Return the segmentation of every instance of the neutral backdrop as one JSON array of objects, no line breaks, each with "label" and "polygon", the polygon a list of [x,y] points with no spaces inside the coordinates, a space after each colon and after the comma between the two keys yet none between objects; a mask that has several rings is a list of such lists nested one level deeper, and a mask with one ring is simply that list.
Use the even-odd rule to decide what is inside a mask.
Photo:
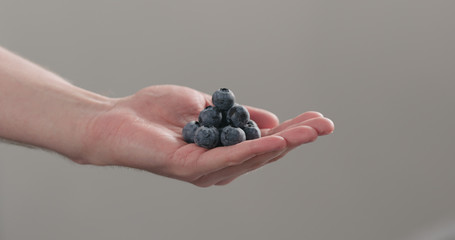
[{"label": "neutral backdrop", "polygon": [[382,240],[415,239],[455,228],[455,114],[455,1],[424,0],[340,1],[259,0],[129,1],[38,1],[0,0],[0,45],[5,47],[55,72],[79,87],[111,97],[127,96],[149,85],[164,84],[179,84],[210,93],[223,86],[234,90],[239,103],[265,108],[275,113],[282,121],[309,110],[319,111],[334,121],[336,128],[333,134],[296,149],[283,159],[244,176],[224,187],[199,188],[190,184],[128,168],[81,166],[50,152],[0,143],[0,240],[96,239],[103,240],[126,239],[183,239],[224,240],[241,239]]}]

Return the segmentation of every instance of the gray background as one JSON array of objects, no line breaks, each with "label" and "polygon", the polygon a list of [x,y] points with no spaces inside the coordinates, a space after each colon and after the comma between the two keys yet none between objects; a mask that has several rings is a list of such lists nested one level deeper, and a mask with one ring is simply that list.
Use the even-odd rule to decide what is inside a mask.
[{"label": "gray background", "polygon": [[386,0],[380,1],[270,1],[256,0],[222,1],[217,0],[197,1],[34,1],[0,0],[0,45],[54,71],[78,86],[111,97],[127,96],[146,86],[158,84],[180,84],[210,93],[220,87],[232,88],[240,103],[266,108],[285,120],[308,110],[320,111],[335,122],[336,129],[333,134],[296,149],[283,159],[240,178],[225,187],[198,188],[186,183],[131,169],[112,167],[79,166],[53,153],[0,143],[0,240],[37,239],[219,239],[307,239],[392,240],[419,236],[440,226],[455,228],[451,223],[455,218],[455,109],[455,1]]}]

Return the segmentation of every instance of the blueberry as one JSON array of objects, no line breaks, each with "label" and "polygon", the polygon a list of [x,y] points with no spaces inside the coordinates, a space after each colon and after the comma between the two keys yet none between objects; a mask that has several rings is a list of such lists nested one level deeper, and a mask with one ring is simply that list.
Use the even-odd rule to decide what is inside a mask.
[{"label": "blueberry", "polygon": [[236,104],[228,110],[227,115],[227,120],[229,123],[230,124],[235,127],[241,127],[245,125],[250,119],[250,115],[247,109],[244,107],[240,105]]},{"label": "blueberry", "polygon": [[212,96],[212,101],[215,106],[221,110],[227,110],[233,106],[235,101],[235,97],[232,91],[226,88],[221,88],[215,92],[214,93]]},{"label": "blueberry", "polygon": [[253,120],[249,120],[246,125],[242,127],[242,130],[244,130],[246,136],[246,140],[250,140],[260,138],[261,136],[261,132],[257,125]]},{"label": "blueberry", "polygon": [[194,141],[198,146],[203,147],[209,149],[216,147],[218,144],[220,135],[218,129],[214,127],[209,127],[201,126],[196,130],[195,134]]},{"label": "blueberry", "polygon": [[199,121],[201,125],[208,127],[213,127],[211,126],[218,127],[219,127],[221,123],[222,119],[222,113],[212,106],[209,106],[200,112],[199,117]]},{"label": "blueberry", "polygon": [[184,139],[187,143],[194,143],[194,138],[196,130],[200,127],[200,126],[199,122],[195,121],[190,121],[192,122],[187,123],[182,130],[182,135]]},{"label": "blueberry", "polygon": [[227,146],[234,145],[238,143],[242,142],[246,140],[246,136],[244,131],[240,128],[229,126],[225,126],[227,127],[224,127],[221,133],[220,139],[223,146]]},{"label": "blueberry", "polygon": [[254,127],[258,128],[258,126],[256,122],[251,119],[245,124],[244,128],[245,127]]}]

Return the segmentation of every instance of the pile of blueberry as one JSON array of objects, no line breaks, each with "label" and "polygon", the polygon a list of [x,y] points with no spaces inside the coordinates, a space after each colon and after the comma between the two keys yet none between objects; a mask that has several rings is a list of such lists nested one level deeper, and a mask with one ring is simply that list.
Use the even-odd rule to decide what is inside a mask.
[{"label": "pile of blueberry", "polygon": [[215,106],[209,106],[200,112],[198,119],[198,121],[192,121],[186,124],[182,131],[183,138],[188,143],[195,143],[199,146],[210,149],[220,146],[228,146],[236,144],[246,140],[260,138],[261,134],[260,130],[255,122],[250,119],[250,115],[247,109],[239,104],[235,104],[235,97],[232,91],[226,88],[221,88],[212,95],[212,101]]}]

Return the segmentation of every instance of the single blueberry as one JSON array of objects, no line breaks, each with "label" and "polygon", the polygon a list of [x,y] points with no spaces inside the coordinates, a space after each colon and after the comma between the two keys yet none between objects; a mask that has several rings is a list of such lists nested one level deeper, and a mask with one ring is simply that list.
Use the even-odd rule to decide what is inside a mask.
[{"label": "single blueberry", "polygon": [[245,127],[254,127],[258,128],[258,126],[256,122],[251,119],[245,124],[244,128]]},{"label": "single blueberry", "polygon": [[252,120],[249,120],[246,125],[242,127],[242,130],[244,130],[246,136],[246,140],[250,140],[260,138],[261,136],[261,132],[259,128],[256,123]]},{"label": "single blueberry", "polygon": [[208,127],[213,127],[211,126],[218,127],[219,127],[222,121],[222,113],[212,106],[209,106],[200,112],[199,117],[198,119],[201,125]]},{"label": "single blueberry", "polygon": [[195,134],[194,141],[198,146],[203,147],[209,149],[216,147],[218,144],[220,136],[218,129],[214,127],[209,127],[201,126],[196,130]]},{"label": "single blueberry", "polygon": [[229,123],[230,124],[235,127],[243,127],[250,119],[250,115],[247,109],[244,107],[240,105],[236,104],[228,110],[227,115],[227,119]]},{"label": "single blueberry", "polygon": [[190,121],[192,122],[187,123],[182,130],[182,135],[186,143],[194,143],[194,138],[196,130],[200,127],[200,126],[199,122],[195,121]]},{"label": "single blueberry", "polygon": [[220,88],[219,90],[215,91],[213,95],[212,96],[212,100],[213,104],[221,110],[227,110],[233,106],[235,102],[235,97],[232,91],[226,88]]},{"label": "single blueberry", "polygon": [[227,146],[234,145],[238,143],[242,142],[246,140],[246,136],[244,131],[240,128],[229,126],[225,126],[227,127],[224,127],[221,133],[220,139],[223,146]]}]

